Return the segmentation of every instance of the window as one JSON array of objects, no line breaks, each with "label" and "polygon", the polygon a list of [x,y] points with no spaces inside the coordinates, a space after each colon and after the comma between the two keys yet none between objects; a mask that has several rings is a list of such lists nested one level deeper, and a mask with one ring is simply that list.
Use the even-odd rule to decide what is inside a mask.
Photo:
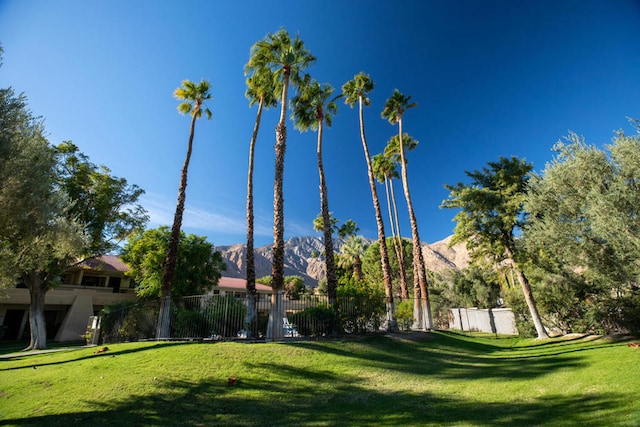
[{"label": "window", "polygon": [[106,285],[106,277],[104,276],[100,276],[84,275],[82,279],[81,285],[83,286],[92,287],[105,287]]}]

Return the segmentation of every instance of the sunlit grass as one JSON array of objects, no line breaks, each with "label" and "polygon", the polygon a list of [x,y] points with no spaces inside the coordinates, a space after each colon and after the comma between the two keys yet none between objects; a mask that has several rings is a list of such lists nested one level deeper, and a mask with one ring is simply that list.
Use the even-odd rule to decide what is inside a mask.
[{"label": "sunlit grass", "polygon": [[[412,334],[329,341],[305,341],[279,344],[215,343],[137,343],[110,345],[106,354],[95,354],[92,348],[0,360],[0,425],[220,425],[243,426],[266,425],[350,426],[365,425],[400,426],[423,425],[640,425],[640,412],[635,397],[640,391],[640,382],[635,373],[640,357],[640,349],[630,348],[623,342],[584,339],[539,341],[514,338],[474,337],[459,334],[436,332],[432,334]],[[226,385],[230,376],[239,377],[233,386]]]}]

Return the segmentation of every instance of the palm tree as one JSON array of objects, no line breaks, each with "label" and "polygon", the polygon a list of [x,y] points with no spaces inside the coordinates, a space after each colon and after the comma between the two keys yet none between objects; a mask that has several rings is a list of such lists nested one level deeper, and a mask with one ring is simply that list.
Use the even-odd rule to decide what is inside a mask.
[{"label": "palm tree", "polygon": [[311,129],[317,132],[317,160],[320,183],[321,212],[323,227],[327,284],[327,294],[330,305],[335,305],[337,283],[330,216],[328,198],[328,194],[322,158],[322,148],[324,124],[330,127],[334,116],[337,112],[336,98],[330,99],[335,89],[329,84],[321,84],[313,79],[300,90],[299,94],[292,99],[293,111],[292,118],[295,123],[294,127],[302,132]]},{"label": "palm tree", "polygon": [[209,91],[209,82],[203,79],[198,85],[186,79],[182,82],[182,86],[174,91],[174,98],[184,101],[176,107],[181,114],[191,114],[191,124],[186,157],[182,169],[177,203],[166,256],[162,284],[162,298],[156,335],[157,338],[168,338],[171,290],[173,285],[177,260],[177,255],[186,195],[188,168],[192,151],[195,126],[195,122],[205,113],[208,119],[211,119],[212,113],[203,103],[211,98]]},{"label": "palm tree", "polygon": [[416,314],[421,316],[417,318],[417,322],[425,329],[431,329],[433,327],[426,275],[425,267],[419,235],[417,222],[413,208],[409,190],[404,148],[406,143],[403,140],[403,114],[410,108],[416,107],[418,104],[410,102],[410,96],[404,96],[400,91],[396,89],[393,94],[387,101],[381,116],[386,119],[392,124],[398,123],[399,127],[398,140],[398,147],[396,152],[399,156],[401,165],[402,182],[409,213],[412,236],[414,283],[414,293],[417,297],[417,291],[415,288],[419,286],[420,290],[421,310]]},{"label": "palm tree", "polygon": [[383,219],[380,207],[371,160],[365,134],[363,107],[371,105],[368,95],[374,88],[374,83],[367,74],[360,72],[354,76],[354,79],[347,82],[342,86],[342,92],[345,99],[345,103],[352,107],[358,102],[359,108],[359,113],[360,133],[365,157],[375,213],[378,232],[378,237],[384,286],[385,287],[387,315],[386,326],[388,330],[393,330],[397,329],[397,322],[395,319],[391,277],[390,271],[391,271],[386,243]]},{"label": "palm tree", "polygon": [[398,262],[401,293],[401,298],[404,300],[408,299],[408,291],[405,267],[404,253],[398,216],[398,212],[393,183],[393,179],[399,177],[395,163],[389,158],[384,156],[384,154],[378,154],[373,157],[373,170],[378,182],[385,184],[385,190],[387,198],[388,212],[396,255]]},{"label": "palm tree", "polygon": [[256,317],[257,301],[255,263],[254,242],[254,224],[253,191],[254,151],[263,109],[277,106],[277,90],[278,83],[275,79],[273,73],[267,68],[255,69],[246,81],[247,87],[245,95],[249,100],[250,107],[258,102],[258,109],[255,124],[250,143],[249,156],[249,165],[248,169],[246,214],[247,224],[246,270],[246,287],[249,298],[248,302],[247,317],[245,321],[245,329],[248,337],[252,336],[252,323]]},{"label": "palm tree", "polygon": [[341,248],[341,259],[343,263],[342,267],[344,268],[348,267],[353,269],[353,275],[356,279],[361,280],[363,279],[362,264],[362,257],[366,248],[365,242],[362,236],[353,235],[349,235],[344,242]]},{"label": "palm tree", "polygon": [[303,41],[297,36],[293,41],[285,29],[281,29],[277,32],[268,34],[264,39],[257,42],[251,48],[250,59],[245,68],[246,73],[264,68],[272,70],[281,87],[281,112],[279,121],[276,127],[274,195],[274,234],[272,276],[272,285],[273,289],[271,311],[267,333],[267,338],[277,340],[283,338],[282,317],[283,317],[281,300],[284,283],[284,206],[283,187],[284,165],[286,146],[286,113],[288,97],[289,83],[296,87],[300,85],[303,79],[303,71],[316,60],[305,47]]}]

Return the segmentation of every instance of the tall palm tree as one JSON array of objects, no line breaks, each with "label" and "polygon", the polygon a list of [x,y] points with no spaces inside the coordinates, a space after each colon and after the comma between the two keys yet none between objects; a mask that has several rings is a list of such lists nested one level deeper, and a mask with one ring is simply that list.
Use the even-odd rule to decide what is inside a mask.
[{"label": "tall palm tree", "polygon": [[383,219],[380,207],[371,160],[365,133],[363,107],[371,105],[368,95],[374,88],[374,83],[366,73],[360,72],[354,76],[354,79],[347,82],[342,86],[342,91],[346,103],[352,108],[358,101],[359,111],[359,116],[360,132],[366,163],[377,225],[380,254],[383,277],[386,299],[386,306],[387,310],[386,315],[386,326],[388,330],[393,330],[397,329],[397,323],[394,312],[394,306],[391,277],[391,271],[386,243]]},{"label": "tall palm tree", "polygon": [[245,95],[249,101],[250,107],[258,102],[258,109],[255,124],[250,143],[247,188],[246,216],[247,222],[246,273],[246,287],[249,298],[248,303],[247,316],[245,320],[245,328],[248,338],[254,334],[251,326],[257,314],[257,300],[254,243],[254,219],[253,194],[254,151],[260,125],[263,108],[276,107],[278,99],[276,94],[278,89],[278,82],[270,69],[260,68],[253,71],[251,76],[246,79],[247,88]]},{"label": "tall palm tree", "polygon": [[174,98],[183,101],[177,108],[181,114],[191,114],[190,131],[186,157],[182,169],[177,203],[166,256],[162,284],[162,298],[156,334],[156,338],[169,338],[169,323],[171,290],[173,285],[177,260],[177,255],[186,195],[187,180],[189,163],[191,158],[196,120],[200,118],[204,112],[209,120],[213,114],[203,103],[212,98],[209,92],[209,82],[203,79],[198,85],[186,79],[182,82],[182,86],[174,90]]},{"label": "tall palm tree", "polygon": [[320,195],[325,251],[325,259],[327,283],[327,294],[330,306],[336,304],[336,296],[337,281],[335,269],[335,261],[332,237],[332,230],[328,199],[328,193],[323,164],[322,148],[324,125],[330,127],[334,116],[337,112],[337,106],[333,97],[334,88],[329,84],[322,84],[313,80],[301,88],[297,96],[292,99],[294,127],[302,132],[311,129],[317,132],[317,161],[320,183]]},{"label": "tall palm tree", "polygon": [[399,90],[395,89],[394,93],[387,101],[381,115],[393,125],[397,123],[399,128],[398,139],[398,153],[400,158],[402,182],[409,213],[410,222],[412,234],[412,246],[414,278],[414,293],[417,297],[417,292],[416,287],[420,287],[420,295],[421,305],[417,322],[425,329],[432,329],[433,325],[428,290],[425,267],[419,235],[417,222],[413,208],[409,188],[407,171],[405,157],[405,144],[403,140],[403,116],[407,109],[416,107],[417,103],[412,103],[409,96],[404,96]]},{"label": "tall palm tree", "polygon": [[250,59],[245,68],[247,73],[264,68],[271,70],[280,83],[282,92],[280,98],[281,112],[279,121],[276,127],[274,195],[274,234],[272,276],[272,285],[273,289],[270,320],[267,330],[267,338],[277,340],[283,338],[282,318],[283,314],[281,301],[284,282],[284,206],[283,187],[284,165],[286,146],[286,114],[289,86],[291,82],[296,89],[304,79],[303,72],[308,66],[315,62],[315,57],[305,48],[304,43],[298,36],[293,40],[284,28],[275,33],[271,33],[253,45],[250,52]]},{"label": "tall palm tree", "polygon": [[377,154],[372,158],[373,171],[378,182],[385,184],[385,190],[387,198],[388,213],[391,226],[391,231],[399,267],[399,274],[401,293],[401,298],[404,300],[408,299],[408,291],[405,267],[404,253],[398,216],[398,212],[393,183],[393,179],[400,177],[395,164],[390,158],[384,156],[384,154]]}]

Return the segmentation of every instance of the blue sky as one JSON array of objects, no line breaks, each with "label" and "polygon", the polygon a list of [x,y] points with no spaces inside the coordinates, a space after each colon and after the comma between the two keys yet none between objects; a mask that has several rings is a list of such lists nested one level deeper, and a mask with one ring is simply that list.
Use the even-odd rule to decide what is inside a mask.
[{"label": "blue sky", "polygon": [[[454,212],[438,208],[448,194],[443,185],[465,181],[464,170],[478,169],[501,156],[524,156],[539,171],[552,157],[551,146],[571,129],[596,145],[609,144],[615,128],[633,132],[625,117],[640,117],[640,2],[629,0],[603,1],[535,1],[469,0],[413,1],[329,0],[320,3],[305,1],[94,1],[0,0],[0,41],[5,51],[0,83],[27,95],[32,112],[43,117],[52,143],[71,140],[94,161],[147,191],[142,202],[151,215],[150,227],[171,223],[189,130],[189,118],[178,114],[172,93],[183,79],[211,81],[213,120],[198,120],[190,169],[183,230],[205,236],[216,245],[243,243],[246,235],[245,213],[248,148],[256,112],[245,98],[244,68],[252,43],[282,27],[299,34],[318,62],[307,71],[321,82],[331,83],[337,90],[357,72],[366,71],[377,84],[365,113],[366,131],[372,155],[380,152],[397,129],[379,117],[386,100],[396,87],[419,105],[405,114],[404,127],[420,144],[408,157],[410,188],[422,240],[431,243],[452,234]],[[332,128],[324,132],[324,154],[330,209],[338,220],[354,219],[365,237],[376,238],[375,220],[358,127],[357,111],[341,103]],[[315,133],[300,134],[289,122],[285,172],[285,237],[315,235],[311,223],[320,210]],[[279,115],[274,109],[264,114],[257,144],[255,177],[256,245],[272,243],[275,124]],[[402,234],[410,236],[408,220],[403,214]],[[407,211],[403,198],[399,200],[400,210]]]}]

